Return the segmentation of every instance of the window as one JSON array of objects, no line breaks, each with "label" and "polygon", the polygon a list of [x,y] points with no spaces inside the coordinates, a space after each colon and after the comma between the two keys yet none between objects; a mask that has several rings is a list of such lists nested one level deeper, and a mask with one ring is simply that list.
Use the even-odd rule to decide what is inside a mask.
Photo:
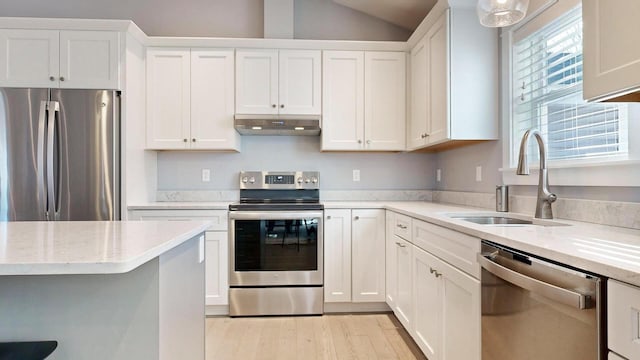
[{"label": "window", "polygon": [[[628,154],[628,119],[630,112],[630,106],[625,104],[607,103],[585,103],[582,96],[582,23],[581,10],[579,6],[515,43],[511,46],[512,74],[511,143],[510,166],[514,167],[517,162],[519,146],[523,133],[530,128],[538,128],[546,141],[550,163],[564,161],[574,162],[600,160],[626,159]],[[533,147],[529,153],[533,160],[538,158],[538,149]],[[533,140],[529,146],[538,146]]]}]

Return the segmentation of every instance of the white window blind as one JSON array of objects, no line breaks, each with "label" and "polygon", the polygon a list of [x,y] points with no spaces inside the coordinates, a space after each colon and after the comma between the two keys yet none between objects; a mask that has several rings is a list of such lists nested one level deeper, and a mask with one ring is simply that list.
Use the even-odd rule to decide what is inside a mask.
[{"label": "white window blind", "polygon": [[[534,128],[539,129],[547,143],[549,160],[588,159],[626,155],[628,151],[628,108],[626,104],[604,103],[587,103],[583,100],[582,89],[582,27],[581,8],[578,7],[537,31],[512,45],[513,75],[513,102],[511,122],[511,166],[516,164],[521,137],[527,129]],[[535,141],[531,141],[530,153],[533,159],[538,157]]]}]

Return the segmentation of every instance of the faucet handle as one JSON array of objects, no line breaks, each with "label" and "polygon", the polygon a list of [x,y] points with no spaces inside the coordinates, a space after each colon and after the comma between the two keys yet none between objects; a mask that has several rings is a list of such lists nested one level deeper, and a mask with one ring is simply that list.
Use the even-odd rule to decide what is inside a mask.
[{"label": "faucet handle", "polygon": [[550,193],[547,197],[547,201],[550,203],[552,203],[556,201],[557,199],[557,195],[553,193]]}]

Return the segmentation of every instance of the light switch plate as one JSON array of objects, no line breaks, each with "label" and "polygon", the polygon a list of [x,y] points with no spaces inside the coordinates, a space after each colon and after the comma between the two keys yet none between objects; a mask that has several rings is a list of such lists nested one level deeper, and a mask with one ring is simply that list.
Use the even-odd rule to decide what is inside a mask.
[{"label": "light switch plate", "polygon": [[478,182],[482,181],[482,168],[481,166],[477,166],[476,169],[476,181]]},{"label": "light switch plate", "polygon": [[441,182],[442,171],[441,169],[437,169],[436,174],[436,180],[437,182]]},{"label": "light switch plate", "polygon": [[201,173],[202,181],[203,182],[210,182],[211,178],[210,177],[210,169],[202,169],[202,175]]},{"label": "light switch plate", "polygon": [[360,170],[354,169],[353,172],[353,181],[355,182],[359,182],[360,180]]}]

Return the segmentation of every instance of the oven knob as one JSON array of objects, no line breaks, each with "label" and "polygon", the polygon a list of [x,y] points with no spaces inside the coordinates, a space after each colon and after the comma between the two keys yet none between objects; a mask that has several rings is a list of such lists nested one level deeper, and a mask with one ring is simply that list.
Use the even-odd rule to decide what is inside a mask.
[{"label": "oven knob", "polygon": [[247,183],[248,181],[248,177],[244,176],[246,177],[243,177],[241,181],[243,182],[241,183]]},{"label": "oven knob", "polygon": [[310,183],[310,179],[309,178],[305,178],[305,183]]},{"label": "oven knob", "polygon": [[251,177],[250,179],[249,177],[249,183],[253,184],[254,182],[255,184],[255,177]]},{"label": "oven knob", "polygon": [[317,184],[318,180],[316,177],[312,177],[311,180],[311,182],[315,184],[316,182]]},{"label": "oven knob", "polygon": [[298,177],[297,179],[297,183],[300,184],[304,183],[303,182],[303,178],[302,177]]}]

